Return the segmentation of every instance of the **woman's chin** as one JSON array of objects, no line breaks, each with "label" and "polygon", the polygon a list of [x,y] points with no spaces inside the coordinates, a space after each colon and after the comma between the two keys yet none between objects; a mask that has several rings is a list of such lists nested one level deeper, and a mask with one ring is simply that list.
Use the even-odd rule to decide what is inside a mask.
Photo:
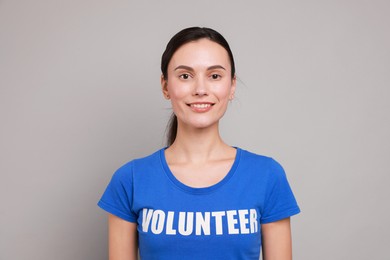
[{"label": "woman's chin", "polygon": [[188,129],[192,129],[203,130],[212,129],[217,127],[219,121],[200,120],[197,120],[195,121],[187,122],[183,124],[184,127]]}]

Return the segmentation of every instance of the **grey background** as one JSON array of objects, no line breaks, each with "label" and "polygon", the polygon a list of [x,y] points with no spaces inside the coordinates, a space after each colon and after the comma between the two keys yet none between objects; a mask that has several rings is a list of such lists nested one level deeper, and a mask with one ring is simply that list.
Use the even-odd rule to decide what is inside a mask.
[{"label": "grey background", "polygon": [[293,218],[294,258],[303,260],[388,259],[390,206],[389,202],[390,108],[390,34],[390,2],[386,0],[290,1],[199,1],[45,0],[0,0],[0,15],[0,259],[107,259],[106,214],[95,206],[112,174],[120,165],[134,158],[146,155],[163,146],[165,126],[171,110],[168,102],[162,98],[159,82],[159,65],[161,54],[171,36],[182,28],[195,25],[215,28],[227,38],[235,55],[240,81],[235,99],[222,123],[222,134],[229,144],[273,157],[283,164],[303,213]]}]

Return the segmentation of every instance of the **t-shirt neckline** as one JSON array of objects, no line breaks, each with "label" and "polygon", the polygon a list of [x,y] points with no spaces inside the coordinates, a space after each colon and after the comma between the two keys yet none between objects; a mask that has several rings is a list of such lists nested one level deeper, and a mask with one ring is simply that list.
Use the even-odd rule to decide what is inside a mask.
[{"label": "t-shirt neckline", "polygon": [[197,188],[189,186],[183,183],[176,178],[171,171],[167,163],[165,155],[165,149],[167,149],[167,147],[161,149],[159,153],[163,169],[166,175],[176,187],[188,193],[197,194],[207,194],[212,192],[216,190],[222,186],[230,180],[234,174],[239,164],[240,159],[242,150],[238,147],[234,147],[236,150],[236,155],[233,164],[228,172],[224,178],[217,183],[207,187]]}]

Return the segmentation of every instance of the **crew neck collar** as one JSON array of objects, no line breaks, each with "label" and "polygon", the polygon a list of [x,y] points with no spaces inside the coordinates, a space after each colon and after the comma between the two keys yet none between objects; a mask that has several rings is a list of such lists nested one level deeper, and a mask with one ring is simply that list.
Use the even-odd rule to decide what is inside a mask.
[{"label": "crew neck collar", "polygon": [[167,147],[163,148],[159,151],[159,152],[162,165],[164,171],[167,176],[171,181],[173,185],[174,185],[180,189],[188,193],[195,194],[206,194],[211,193],[215,191],[225,184],[231,179],[235,172],[240,160],[242,151],[239,147],[234,147],[236,150],[236,155],[233,164],[228,172],[222,180],[215,184],[207,187],[197,188],[189,186],[183,183],[176,178],[171,171],[167,163],[165,155],[165,151]]}]

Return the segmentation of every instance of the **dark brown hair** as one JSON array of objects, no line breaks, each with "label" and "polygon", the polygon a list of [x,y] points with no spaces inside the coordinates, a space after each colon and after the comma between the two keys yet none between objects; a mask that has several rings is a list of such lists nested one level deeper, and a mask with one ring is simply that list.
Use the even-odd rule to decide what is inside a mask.
[{"label": "dark brown hair", "polygon": [[[167,72],[169,63],[174,53],[183,45],[189,42],[199,40],[205,38],[217,43],[223,47],[227,52],[230,60],[231,66],[231,77],[234,78],[235,72],[235,65],[233,55],[230,48],[228,43],[224,37],[219,33],[213,29],[202,27],[191,27],[182,30],[172,37],[168,43],[164,52],[162,56],[161,63],[161,69],[164,79],[168,81],[168,74]],[[167,145],[170,146],[175,141],[176,137],[178,124],[176,115],[173,113],[169,121],[167,128]]]}]

